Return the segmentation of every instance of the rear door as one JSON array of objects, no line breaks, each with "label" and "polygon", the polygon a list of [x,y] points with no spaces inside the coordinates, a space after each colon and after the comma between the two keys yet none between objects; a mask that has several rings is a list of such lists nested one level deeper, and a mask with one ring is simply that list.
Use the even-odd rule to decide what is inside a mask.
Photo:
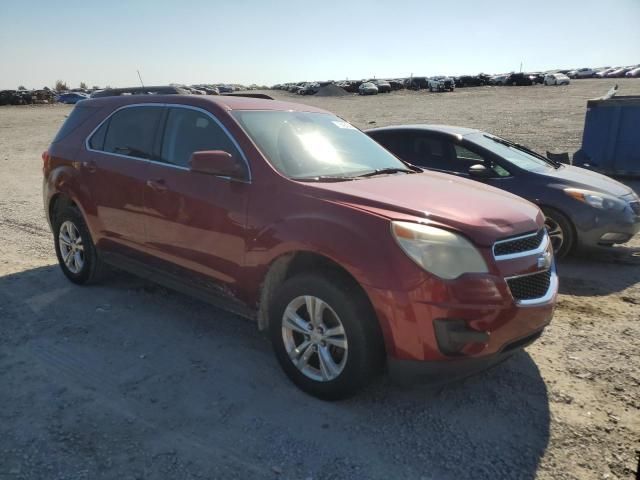
[{"label": "rear door", "polygon": [[97,228],[97,240],[101,248],[126,254],[144,249],[145,238],[144,219],[145,215],[143,194],[148,175],[149,160],[153,159],[153,147],[164,108],[159,106],[128,106],[117,111],[99,126],[87,141],[87,149],[83,152],[80,165],[82,170],[83,184],[87,186],[93,199],[95,220]]},{"label": "rear door", "polygon": [[176,275],[188,275],[191,281],[198,278],[198,274],[206,276],[205,283],[209,280],[233,288],[244,260],[246,216],[250,183],[235,181],[189,170],[189,161],[193,151],[224,150],[240,159],[244,158],[234,141],[213,115],[203,110],[182,106],[170,106],[167,112],[163,136],[159,143],[161,163],[150,163],[144,188],[146,208],[149,214],[146,220],[149,251],[158,261],[157,265]]}]

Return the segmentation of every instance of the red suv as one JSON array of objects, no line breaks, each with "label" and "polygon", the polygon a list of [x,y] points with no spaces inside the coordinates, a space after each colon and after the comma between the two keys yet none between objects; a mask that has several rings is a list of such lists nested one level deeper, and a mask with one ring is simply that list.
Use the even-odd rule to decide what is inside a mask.
[{"label": "red suv", "polygon": [[411,369],[447,377],[498,362],[537,338],[551,319],[558,287],[552,252],[540,209],[521,198],[471,181],[422,170],[403,162],[346,121],[318,108],[266,99],[177,95],[129,96],[86,100],[78,103],[44,155],[44,206],[54,235],[56,252],[63,272],[75,284],[95,282],[106,263],[221,305],[256,321],[260,329],[268,330],[277,357],[286,374],[302,389],[323,399],[346,397],[369,382],[385,365],[400,372]]}]

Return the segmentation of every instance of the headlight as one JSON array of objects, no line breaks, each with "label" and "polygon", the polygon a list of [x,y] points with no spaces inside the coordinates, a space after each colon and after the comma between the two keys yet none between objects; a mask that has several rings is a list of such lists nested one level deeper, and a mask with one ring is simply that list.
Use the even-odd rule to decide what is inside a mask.
[{"label": "headlight", "polygon": [[565,188],[564,192],[575,199],[587,204],[595,208],[606,210],[614,209],[617,210],[624,210],[626,207],[626,202],[614,196],[603,193],[573,188]]},{"label": "headlight", "polygon": [[410,222],[392,222],[392,232],[396,240],[405,253],[416,263],[425,270],[444,279],[454,279],[465,273],[487,273],[488,269],[484,260],[476,248],[465,238],[449,231],[434,227]]}]

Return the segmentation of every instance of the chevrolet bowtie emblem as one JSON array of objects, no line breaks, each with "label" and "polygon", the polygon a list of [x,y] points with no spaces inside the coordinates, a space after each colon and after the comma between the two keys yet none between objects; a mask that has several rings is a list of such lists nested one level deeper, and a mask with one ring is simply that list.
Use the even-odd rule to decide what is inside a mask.
[{"label": "chevrolet bowtie emblem", "polygon": [[547,269],[551,267],[552,259],[551,253],[549,252],[544,252],[537,260],[537,267],[540,269]]}]

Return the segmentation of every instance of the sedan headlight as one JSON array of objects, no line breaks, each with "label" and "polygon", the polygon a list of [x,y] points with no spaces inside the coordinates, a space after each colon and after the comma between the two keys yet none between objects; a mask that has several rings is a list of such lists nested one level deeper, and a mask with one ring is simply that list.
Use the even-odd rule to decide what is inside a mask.
[{"label": "sedan headlight", "polygon": [[465,238],[452,232],[431,226],[409,222],[392,222],[392,232],[399,245],[412,260],[425,270],[444,279],[454,279],[465,273],[487,273],[488,269],[485,261],[477,249]]},{"label": "sedan headlight", "polygon": [[610,210],[624,210],[626,207],[626,202],[614,196],[608,194],[586,190],[573,188],[565,188],[564,192],[575,199],[587,204],[597,209]]}]

